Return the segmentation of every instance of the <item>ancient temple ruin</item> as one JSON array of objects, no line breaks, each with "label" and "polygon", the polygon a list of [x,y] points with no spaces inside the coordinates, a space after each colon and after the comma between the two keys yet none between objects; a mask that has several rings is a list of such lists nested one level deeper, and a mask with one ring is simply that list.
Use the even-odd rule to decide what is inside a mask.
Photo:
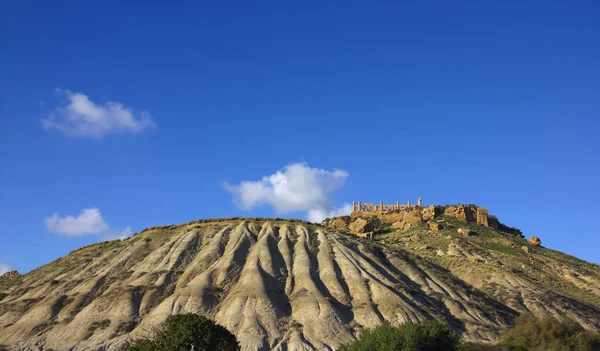
[{"label": "ancient temple ruin", "polygon": [[[409,208],[413,206],[409,200],[406,204],[401,204],[400,201],[397,201],[396,204],[385,204],[381,201],[378,205],[371,203],[364,203],[364,204],[359,201],[352,201],[352,212],[383,212],[388,211],[399,210]],[[415,206],[422,207],[422,198],[418,198],[417,205]]]}]

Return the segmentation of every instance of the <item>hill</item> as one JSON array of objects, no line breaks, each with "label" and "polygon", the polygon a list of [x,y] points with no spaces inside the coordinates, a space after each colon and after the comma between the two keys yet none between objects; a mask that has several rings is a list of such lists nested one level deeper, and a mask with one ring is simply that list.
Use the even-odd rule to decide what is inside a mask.
[{"label": "hill", "polygon": [[501,332],[511,326],[521,311],[531,311],[536,314],[550,313],[560,319],[571,318],[590,329],[600,330],[600,268],[596,265],[528,242],[505,226],[492,227],[483,223],[463,221],[451,213],[440,212],[425,221],[421,210],[421,221],[399,228],[396,221],[378,221],[373,239],[361,238],[346,227],[335,228],[333,222],[350,224],[359,219],[371,221],[368,217],[326,220],[323,226],[296,220],[235,218],[195,221],[185,224],[149,228],[130,238],[87,246],[23,275],[0,278],[0,344],[18,350],[121,350],[131,338],[145,334],[171,314],[191,312],[203,314],[234,332],[245,350],[296,350],[333,349],[354,339],[363,328],[376,326],[386,319],[392,323],[417,322],[433,318],[447,323],[467,341],[490,342],[497,340]]}]

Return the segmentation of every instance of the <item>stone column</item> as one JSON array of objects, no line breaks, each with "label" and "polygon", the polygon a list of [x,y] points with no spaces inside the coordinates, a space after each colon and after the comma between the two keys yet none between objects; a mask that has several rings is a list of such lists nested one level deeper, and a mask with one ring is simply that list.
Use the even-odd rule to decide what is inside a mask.
[{"label": "stone column", "polygon": [[411,205],[410,201],[408,201],[407,206],[407,207],[411,207]]},{"label": "stone column", "polygon": [[383,211],[383,203],[384,202],[380,201],[379,210],[382,211]]},{"label": "stone column", "polygon": [[400,203],[398,200],[396,204],[396,209],[399,210],[400,208]]},{"label": "stone column", "polygon": [[422,205],[422,198],[419,197],[418,200],[418,206],[421,207]]},{"label": "stone column", "polygon": [[358,201],[358,211],[362,211],[361,203],[362,202]]},{"label": "stone column", "polygon": [[355,201],[352,201],[352,212],[355,212],[356,210],[355,205]]}]

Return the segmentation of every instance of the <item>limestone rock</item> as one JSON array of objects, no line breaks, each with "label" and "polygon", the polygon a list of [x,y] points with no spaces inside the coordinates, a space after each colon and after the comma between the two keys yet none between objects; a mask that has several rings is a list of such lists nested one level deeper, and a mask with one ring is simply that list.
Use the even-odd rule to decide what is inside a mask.
[{"label": "limestone rock", "polygon": [[457,208],[453,206],[449,206],[444,212],[444,214],[449,216],[454,217],[456,216]]},{"label": "limestone rock", "polygon": [[19,277],[20,275],[17,270],[12,270],[7,272],[2,275],[3,278],[11,279]]},{"label": "limestone rock", "polygon": [[461,204],[459,204],[456,210],[456,214],[455,217],[460,220],[469,223],[475,222],[475,210],[473,207],[469,206],[465,206]]},{"label": "limestone rock", "polygon": [[396,212],[384,213],[382,216],[382,222],[385,223],[393,223],[397,222],[402,221],[404,217],[404,213],[399,211],[394,211]]},{"label": "limestone rock", "polygon": [[404,222],[412,224],[418,224],[422,222],[422,220],[421,215],[419,210],[415,209],[415,210],[408,212],[407,211],[404,215]]},{"label": "limestone rock", "polygon": [[406,231],[413,227],[413,224],[402,221],[398,222],[396,222],[391,225],[393,226],[391,227],[396,228],[402,231]]},{"label": "limestone rock", "polygon": [[442,229],[443,229],[442,225],[438,223],[436,223],[432,221],[428,221],[427,224],[428,230],[434,231],[438,231]]},{"label": "limestone rock", "polygon": [[521,250],[528,254],[530,253],[529,247],[527,246],[521,246]]},{"label": "limestone rock", "polygon": [[475,234],[475,233],[470,230],[466,228],[460,228],[456,231],[460,234],[466,236],[471,236]]},{"label": "limestone rock", "polygon": [[530,240],[530,243],[534,245],[539,246],[541,245],[541,241],[539,237],[535,236],[531,236],[529,242]]},{"label": "limestone rock", "polygon": [[372,222],[371,222],[366,219],[362,218],[357,218],[356,220],[349,225],[349,229],[354,232],[361,233],[373,232],[375,229],[375,227]]},{"label": "limestone rock", "polygon": [[435,205],[431,205],[422,209],[422,219],[426,221],[434,219],[438,213],[437,212],[437,208]]},{"label": "limestone rock", "polygon": [[477,217],[476,219],[478,224],[481,224],[487,227],[489,226],[488,221],[488,211],[487,209],[482,207],[478,207],[477,210]]},{"label": "limestone rock", "polygon": [[350,225],[351,217],[349,216],[340,216],[342,217],[337,217],[332,219],[328,222],[326,226],[330,228],[339,229],[344,229],[348,228],[349,223]]}]

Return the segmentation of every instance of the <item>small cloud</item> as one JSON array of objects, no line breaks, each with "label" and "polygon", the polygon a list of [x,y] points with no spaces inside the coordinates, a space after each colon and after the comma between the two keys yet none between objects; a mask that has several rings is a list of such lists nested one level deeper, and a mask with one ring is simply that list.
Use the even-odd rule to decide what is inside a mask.
[{"label": "small cloud", "polygon": [[70,236],[80,236],[95,235],[99,236],[105,240],[121,239],[129,236],[132,234],[130,226],[120,230],[113,230],[105,221],[99,209],[92,207],[83,210],[76,216],[68,215],[61,218],[57,212],[49,217],[45,218],[46,229],[50,232],[61,235]]},{"label": "small cloud", "polygon": [[352,207],[350,203],[344,203],[341,207],[328,210],[320,209],[312,209],[308,211],[307,217],[308,221],[316,223],[322,222],[325,218],[329,218],[341,216],[350,214],[352,210]]},{"label": "small cloud", "polygon": [[7,272],[11,271],[12,269],[9,265],[2,263],[0,263],[0,276],[6,273]]},{"label": "small cloud", "polygon": [[41,120],[45,130],[56,130],[70,137],[75,137],[99,139],[107,135],[123,133],[138,134],[148,129],[156,128],[156,124],[148,113],[143,111],[136,114],[129,108],[125,107],[122,103],[109,101],[102,104],[97,104],[90,100],[88,96],[82,93],[75,93],[68,90],[58,89],[56,91],[60,97],[64,95],[65,99],[49,117]]},{"label": "small cloud", "polygon": [[50,232],[68,236],[78,236],[94,234],[99,234],[108,230],[109,230],[109,227],[104,221],[99,209],[95,208],[89,208],[81,211],[79,215],[76,217],[69,215],[61,218],[56,212],[52,216],[45,218],[46,229]]},{"label": "small cloud", "polygon": [[310,221],[319,221],[328,216],[350,213],[351,207],[348,203],[339,208],[334,208],[331,194],[343,186],[345,180],[349,175],[347,171],[336,169],[331,171],[309,167],[306,163],[292,163],[274,174],[268,175],[257,181],[243,181],[238,185],[232,185],[224,182],[224,188],[234,195],[234,201],[238,207],[248,210],[264,205],[268,205],[274,208],[277,213],[283,214],[295,211],[306,211]]}]

